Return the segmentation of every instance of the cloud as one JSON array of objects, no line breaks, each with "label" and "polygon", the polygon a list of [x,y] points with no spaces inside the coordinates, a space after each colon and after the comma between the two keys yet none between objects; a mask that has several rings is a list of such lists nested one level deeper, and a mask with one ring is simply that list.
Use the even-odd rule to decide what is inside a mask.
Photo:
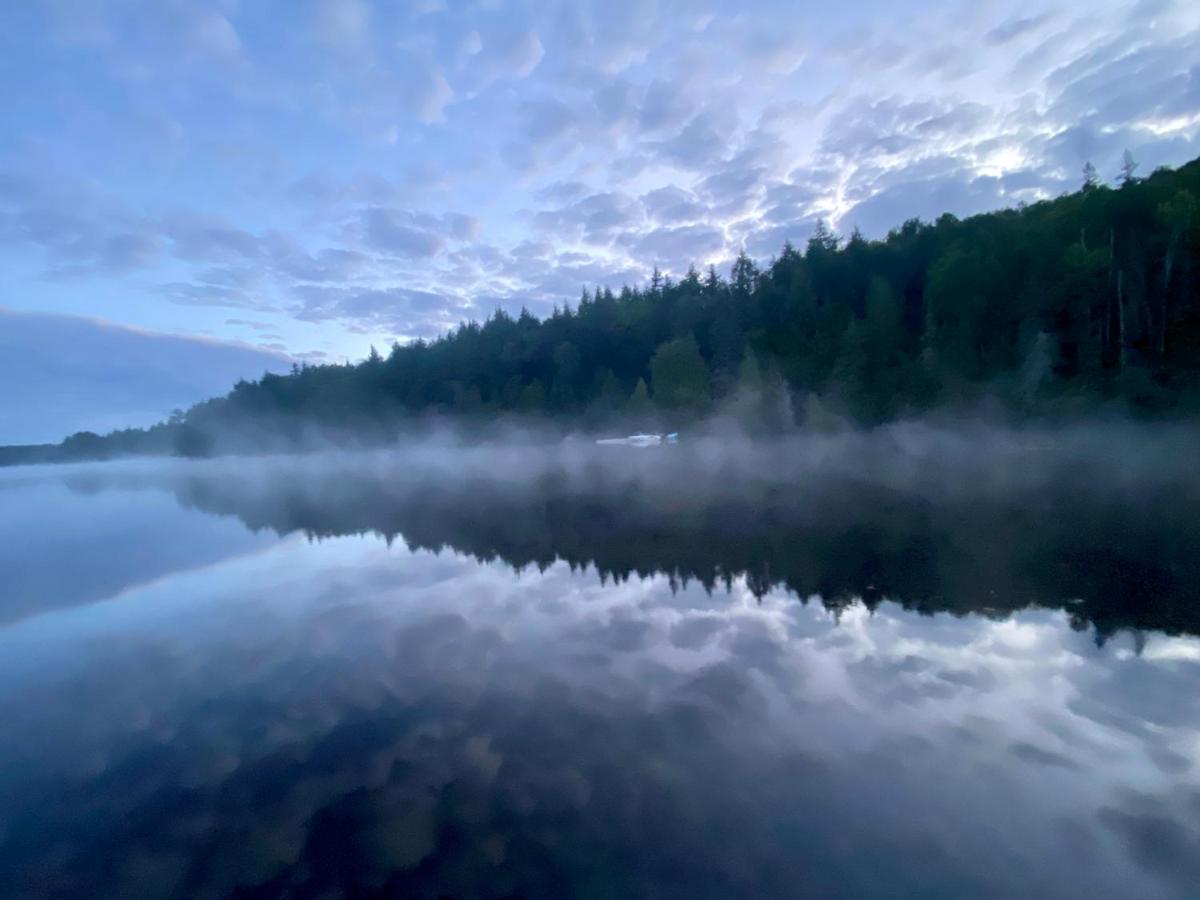
[{"label": "cloud", "polygon": [[987,125],[992,113],[982,104],[970,102],[952,103],[936,100],[909,100],[894,97],[876,101],[860,98],[843,108],[831,119],[821,143],[822,151],[848,160],[877,155],[895,155],[918,148],[926,152],[937,149],[944,142],[976,134]]},{"label": "cloud", "polygon": [[157,260],[161,249],[161,241],[157,235],[146,233],[123,233],[108,237],[105,241],[100,255],[104,265],[112,271],[124,271],[147,267]]},{"label": "cloud", "polygon": [[699,169],[719,160],[725,155],[726,147],[725,141],[707,116],[697,115],[676,136],[653,145],[660,154],[673,163],[686,168]]},{"label": "cloud", "polygon": [[1134,155],[1142,171],[1152,170],[1159,165],[1166,165],[1182,156],[1193,155],[1200,150],[1200,144],[1195,135],[1180,134],[1148,139],[1144,131],[1128,128],[1107,129],[1088,124],[1068,128],[1036,142],[1034,146],[1045,166],[1057,177],[1066,176],[1067,180],[1057,182],[1058,188],[1075,187],[1079,182],[1079,174],[1084,162],[1091,161],[1097,168],[1102,179],[1114,182],[1118,179],[1123,151],[1135,147]]},{"label": "cloud", "polygon": [[551,232],[561,229],[568,229],[593,243],[607,243],[619,232],[639,221],[642,207],[634,199],[620,192],[604,192],[591,195],[562,208],[540,212],[533,219],[543,231]]},{"label": "cloud", "polygon": [[1182,115],[1195,115],[1200,109],[1200,80],[1193,50],[1200,34],[1198,30],[1178,40],[1129,52],[1120,45],[1107,45],[1051,74],[1047,84],[1060,89],[1050,105],[1049,114],[1065,123],[1085,120],[1102,128]]},{"label": "cloud", "polygon": [[1052,14],[1047,12],[1039,14],[1011,19],[995,27],[984,36],[985,42],[995,46],[1005,45],[1019,38],[1025,37],[1036,31],[1053,18]]},{"label": "cloud", "polygon": [[674,185],[669,185],[646,193],[640,198],[648,216],[658,222],[668,224],[674,224],[695,221],[704,217],[707,209],[692,192],[684,190]]},{"label": "cloud", "polygon": [[418,64],[410,68],[401,79],[400,88],[404,108],[413,114],[419,122],[428,123],[442,122],[444,109],[455,100],[455,93],[442,73],[431,65],[422,66]]},{"label": "cloud", "polygon": [[786,29],[774,29],[776,30],[749,32],[745,45],[745,57],[774,75],[789,75],[796,71],[805,60],[807,55],[807,43],[800,32]]},{"label": "cloud", "polygon": [[676,87],[664,80],[656,79],[649,84],[642,98],[638,113],[638,124],[645,133],[659,131],[679,125],[687,118],[692,109],[692,104]]},{"label": "cloud", "polygon": [[242,46],[238,33],[228,18],[214,11],[209,10],[198,13],[190,29],[190,35],[193,46],[203,54],[226,59],[237,59],[241,57]]},{"label": "cloud", "polygon": [[763,216],[766,221],[778,223],[795,221],[807,215],[821,195],[820,190],[811,186],[789,183],[777,183],[768,187],[765,192],[765,211]]},{"label": "cloud", "polygon": [[611,127],[632,119],[636,112],[636,101],[633,86],[627,82],[619,79],[607,79],[592,92],[592,101],[598,115],[600,124],[605,127]]},{"label": "cloud", "polygon": [[179,281],[163,283],[154,289],[157,294],[172,303],[183,306],[233,308],[263,311],[278,311],[276,306],[252,292],[241,287],[227,284],[206,282],[201,275],[198,281]]},{"label": "cloud", "polygon": [[261,247],[258,237],[250,232],[232,225],[219,218],[189,213],[181,213],[168,216],[163,223],[164,234],[172,241],[175,254],[183,259],[195,261],[234,260],[252,260],[260,257]]},{"label": "cloud", "polygon": [[479,235],[481,224],[479,219],[475,216],[459,213],[447,213],[440,218],[448,236],[461,241],[475,240]]},{"label": "cloud", "polygon": [[1004,182],[997,177],[977,175],[954,159],[948,158],[919,164],[892,172],[873,183],[871,195],[856,204],[840,218],[840,224],[843,230],[856,226],[868,237],[881,237],[889,229],[914,216],[931,222],[947,211],[963,216],[988,210],[1000,205],[1004,198]]},{"label": "cloud", "polygon": [[765,170],[761,167],[742,168],[730,165],[725,168],[714,172],[701,180],[697,186],[697,192],[709,202],[715,210],[724,215],[733,216],[742,214],[754,206],[762,189]]},{"label": "cloud", "polygon": [[432,337],[462,320],[468,311],[455,297],[442,293],[412,288],[350,289],[321,286],[301,286],[295,292],[302,302],[294,310],[295,316],[303,321],[318,322],[340,320],[377,331],[388,331],[399,337]]},{"label": "cloud", "polygon": [[541,144],[560,138],[568,132],[575,120],[575,114],[567,104],[555,98],[546,98],[541,100],[528,102],[522,107],[524,122],[522,128],[523,136],[533,144]]},{"label": "cloud", "polygon": [[765,259],[776,257],[788,242],[795,247],[803,247],[814,230],[818,217],[806,217],[781,224],[755,228],[744,234],[741,247],[754,259]]},{"label": "cloud", "polygon": [[831,57],[845,64],[849,69],[862,71],[865,67],[878,72],[888,72],[903,65],[912,59],[918,45],[904,41],[899,33],[883,36],[870,29],[858,29],[830,42],[827,49]]},{"label": "cloud", "polygon": [[534,192],[535,199],[542,201],[560,204],[569,202],[577,199],[589,190],[587,184],[581,181],[573,180],[556,181]]},{"label": "cloud", "polygon": [[517,80],[527,78],[534,72],[545,55],[545,49],[537,33],[528,30],[524,31],[490,33],[482,38],[478,30],[473,29],[464,37],[462,46],[467,58],[463,63],[463,70],[457,77],[466,91],[479,91],[502,79]]},{"label": "cloud", "polygon": [[337,50],[348,53],[358,51],[368,44],[371,36],[371,8],[362,0],[318,0],[312,26],[317,39]]},{"label": "cloud", "polygon": [[417,228],[408,223],[411,217],[391,209],[376,207],[364,210],[362,217],[367,242],[375,249],[411,258],[429,258],[438,254],[444,246],[442,238],[430,231]]},{"label": "cloud", "polygon": [[980,58],[974,50],[942,42],[929,47],[919,52],[916,57],[908,60],[908,66],[915,75],[922,76],[934,75],[944,82],[957,82],[979,71]]},{"label": "cloud", "polygon": [[725,251],[725,236],[722,230],[708,225],[688,225],[677,227],[657,229],[636,237],[629,237],[626,241],[637,257],[659,265],[670,271],[677,272],[685,270],[689,264],[702,262]]},{"label": "cloud", "polygon": [[347,282],[366,271],[372,260],[370,256],[359,251],[340,248],[324,248],[315,255],[310,254],[301,248],[287,244],[281,244],[273,254],[273,266],[277,272],[300,281],[313,282]]}]

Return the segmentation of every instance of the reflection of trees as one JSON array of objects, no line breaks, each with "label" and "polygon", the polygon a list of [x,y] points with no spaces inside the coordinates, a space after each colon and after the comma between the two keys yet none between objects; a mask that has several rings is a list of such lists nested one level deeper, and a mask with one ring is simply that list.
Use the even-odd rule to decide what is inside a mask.
[{"label": "reflection of trees", "polygon": [[663,572],[682,585],[694,580],[712,590],[742,575],[756,595],[781,587],[804,599],[818,594],[827,606],[837,609],[858,596],[871,606],[886,596],[918,611],[1002,615],[1031,604],[1066,609],[1079,627],[1094,625],[1100,638],[1124,628],[1200,633],[1200,517],[1194,491],[1167,486],[1140,488],[1138,492],[1096,492],[1087,471],[1059,472],[1034,487],[961,493],[920,491],[828,473],[805,482],[780,483],[731,472],[699,472],[685,466],[670,470],[616,472],[599,466],[568,475],[554,469],[517,481],[488,477],[434,478],[415,470],[370,474],[348,471],[304,475],[193,477],[173,485],[181,502],[204,510],[235,515],[252,528],[326,536],[373,532],[423,550],[448,548],[485,560],[502,560],[514,568],[544,567],[561,558],[573,567],[595,566],[602,578],[617,580]]}]

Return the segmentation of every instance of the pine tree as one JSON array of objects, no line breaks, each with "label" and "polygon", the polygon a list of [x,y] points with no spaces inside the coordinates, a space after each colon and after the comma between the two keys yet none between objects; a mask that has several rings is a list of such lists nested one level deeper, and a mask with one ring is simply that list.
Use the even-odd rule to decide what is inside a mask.
[{"label": "pine tree", "polygon": [[710,374],[694,338],[689,335],[659,345],[650,363],[656,403],[665,408],[680,409],[699,409],[707,404],[711,396]]},{"label": "pine tree", "polygon": [[758,268],[755,263],[751,260],[743,249],[739,254],[732,267],[731,274],[731,287],[735,295],[740,299],[747,298],[753,290],[759,274]]},{"label": "pine tree", "polygon": [[719,297],[712,313],[711,337],[713,376],[722,390],[727,389],[736,377],[737,369],[741,361],[744,339],[737,308],[729,297]]},{"label": "pine tree", "polygon": [[626,404],[626,410],[632,416],[644,415],[650,411],[651,407],[649,392],[645,379],[639,378]]},{"label": "pine tree", "polygon": [[517,407],[523,412],[530,413],[538,413],[546,410],[546,394],[544,386],[541,381],[536,379],[522,389]]}]

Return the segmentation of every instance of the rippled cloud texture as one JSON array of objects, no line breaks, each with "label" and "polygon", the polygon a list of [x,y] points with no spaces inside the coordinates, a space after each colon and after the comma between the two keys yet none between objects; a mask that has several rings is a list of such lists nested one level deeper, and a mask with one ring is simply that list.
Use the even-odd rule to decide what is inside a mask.
[{"label": "rippled cloud texture", "polygon": [[653,265],[677,274],[690,263],[726,265],[741,247],[760,259],[807,237],[818,218],[876,237],[909,216],[960,215],[1057,194],[1076,185],[1085,160],[1111,179],[1129,148],[1146,171],[1196,156],[1200,132],[1200,7],[1170,0],[1091,5],[1024,3],[865,3],[836,6],[773,2],[422,2],[376,5],[365,0],[105,2],[8,3],[0,13],[0,73],[12,89],[0,101],[0,259],[13,290],[2,302],[21,308],[92,315],[146,328],[201,333],[319,360],[361,355],[369,343],[434,335],[499,306],[544,313],[589,285],[644,281]]}]

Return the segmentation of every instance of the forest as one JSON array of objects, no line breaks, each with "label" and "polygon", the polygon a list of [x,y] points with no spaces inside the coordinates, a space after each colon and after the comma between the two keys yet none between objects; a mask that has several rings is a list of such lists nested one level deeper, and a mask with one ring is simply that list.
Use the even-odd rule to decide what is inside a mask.
[{"label": "forest", "polygon": [[397,344],[354,365],[296,365],[290,374],[239,382],[223,397],[207,400],[151,428],[73,435],[59,445],[0,449],[0,463],[158,453],[198,456],[330,439],[368,444],[387,439],[412,422],[449,418],[459,421],[535,420],[592,429],[686,425],[712,415],[730,416],[748,429],[773,432],[837,421],[868,426],[941,409],[964,410],[990,404],[1015,417],[1067,417],[1109,408],[1140,416],[1190,416],[1200,408],[1200,159],[1141,178],[1129,154],[1115,184],[1102,184],[1090,163],[1083,169],[1081,189],[1056,198],[961,219],[946,213],[934,222],[907,220],[880,240],[838,235],[821,223],[802,249],[789,243],[764,266],[741,253],[728,273],[692,268],[676,279],[654,270],[644,285],[587,289],[543,318],[497,310],[483,322],[467,322],[436,340]]}]

